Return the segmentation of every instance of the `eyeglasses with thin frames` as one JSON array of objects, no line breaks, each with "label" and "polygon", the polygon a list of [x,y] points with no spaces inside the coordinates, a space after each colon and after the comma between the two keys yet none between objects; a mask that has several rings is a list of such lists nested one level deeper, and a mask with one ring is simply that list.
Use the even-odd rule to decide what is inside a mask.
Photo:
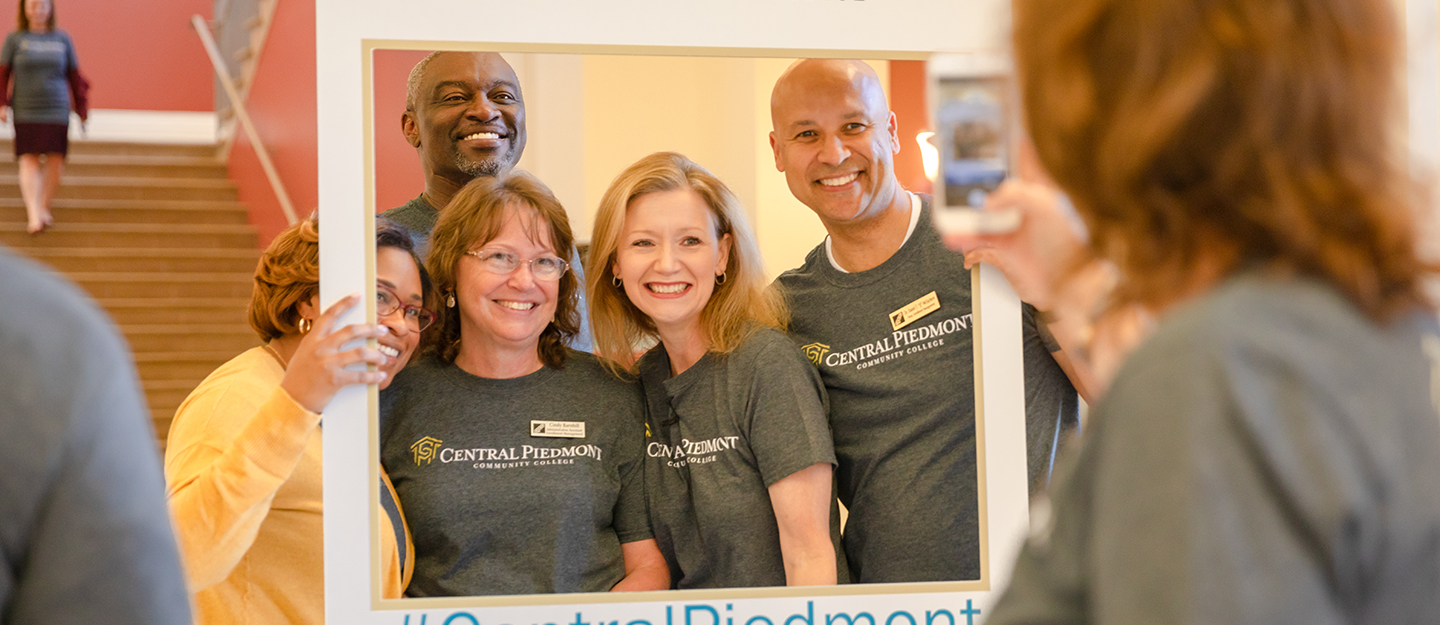
[{"label": "eyeglasses with thin frames", "polygon": [[489,271],[502,275],[507,275],[514,272],[523,264],[528,265],[532,274],[536,279],[550,281],[558,280],[569,268],[568,262],[556,256],[542,256],[527,260],[521,260],[515,255],[507,252],[486,250],[473,250],[465,253],[479,259]]},{"label": "eyeglasses with thin frames", "polygon": [[417,332],[421,332],[432,324],[436,317],[435,313],[423,307],[404,304],[396,294],[388,288],[376,285],[376,310],[377,318],[382,318],[400,311],[404,312],[403,317],[408,328]]}]

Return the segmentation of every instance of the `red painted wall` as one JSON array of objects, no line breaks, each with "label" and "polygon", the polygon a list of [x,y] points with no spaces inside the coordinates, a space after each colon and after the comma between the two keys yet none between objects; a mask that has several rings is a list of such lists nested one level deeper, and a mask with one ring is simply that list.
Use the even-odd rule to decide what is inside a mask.
[{"label": "red painted wall", "polygon": [[[198,37],[189,24],[191,16],[197,14],[207,19],[212,15],[212,0],[145,0],[141,2],[109,0],[54,0],[57,27],[71,34],[82,70],[91,84],[90,108],[183,111],[214,111],[213,70]],[[7,32],[15,30],[18,0],[0,0],[0,29]]]},{"label": "red painted wall", "polygon": [[[318,160],[315,34],[315,6],[313,0],[286,0],[279,3],[246,105],[251,116],[300,218],[310,215],[318,205]],[[251,221],[259,231],[263,246],[287,226],[283,211],[263,172],[253,148],[237,126],[237,138],[229,160],[230,178],[238,185],[240,198],[250,209]]]},{"label": "red painted wall", "polygon": [[896,175],[902,186],[915,192],[930,193],[932,185],[924,171],[922,158],[915,137],[922,131],[929,130],[928,109],[926,98],[926,66],[924,61],[890,61],[890,80],[891,108],[896,115],[901,149],[895,160]]},{"label": "red painted wall", "polygon": [[376,50],[373,58],[375,127],[376,209],[380,212],[399,206],[415,198],[424,188],[424,176],[416,151],[403,137],[400,127],[400,119],[405,107],[406,84],[410,70],[429,53],[425,51],[395,50]]}]

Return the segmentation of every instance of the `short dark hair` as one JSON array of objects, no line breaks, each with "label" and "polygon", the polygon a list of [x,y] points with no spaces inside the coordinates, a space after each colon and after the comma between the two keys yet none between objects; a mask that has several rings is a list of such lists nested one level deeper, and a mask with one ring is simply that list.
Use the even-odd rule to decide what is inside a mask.
[{"label": "short dark hair", "polygon": [[413,236],[407,229],[392,220],[378,216],[375,218],[376,249],[385,248],[393,248],[406,252],[416,264],[421,282],[422,292],[425,307],[434,311],[439,297],[435,295],[432,281],[422,259],[417,254]]}]

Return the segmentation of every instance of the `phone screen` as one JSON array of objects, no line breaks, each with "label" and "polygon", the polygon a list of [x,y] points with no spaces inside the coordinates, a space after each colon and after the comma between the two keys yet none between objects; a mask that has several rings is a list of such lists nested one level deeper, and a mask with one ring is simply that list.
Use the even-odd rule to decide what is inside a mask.
[{"label": "phone screen", "polygon": [[1007,176],[1010,160],[1010,143],[1008,139],[1008,83],[1003,77],[941,77],[934,80],[936,133],[933,138],[940,155],[935,191],[941,198],[939,206],[950,209],[974,209],[983,206],[989,194],[995,190]]}]

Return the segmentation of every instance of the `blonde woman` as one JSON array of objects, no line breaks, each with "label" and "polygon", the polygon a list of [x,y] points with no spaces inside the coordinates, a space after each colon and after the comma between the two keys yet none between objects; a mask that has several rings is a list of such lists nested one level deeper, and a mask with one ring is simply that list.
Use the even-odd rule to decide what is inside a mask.
[{"label": "blonde woman", "polygon": [[[826,398],[818,374],[782,332],[788,316],[782,298],[767,286],[756,242],[737,198],[712,174],[678,153],[657,153],[641,159],[619,175],[600,202],[587,271],[593,325],[599,352],[619,370],[639,373],[649,405],[645,466],[651,524],[676,588],[835,584],[837,577],[834,497],[831,484],[835,456],[826,416]],[[657,341],[657,345],[637,361],[632,347]]]}]

